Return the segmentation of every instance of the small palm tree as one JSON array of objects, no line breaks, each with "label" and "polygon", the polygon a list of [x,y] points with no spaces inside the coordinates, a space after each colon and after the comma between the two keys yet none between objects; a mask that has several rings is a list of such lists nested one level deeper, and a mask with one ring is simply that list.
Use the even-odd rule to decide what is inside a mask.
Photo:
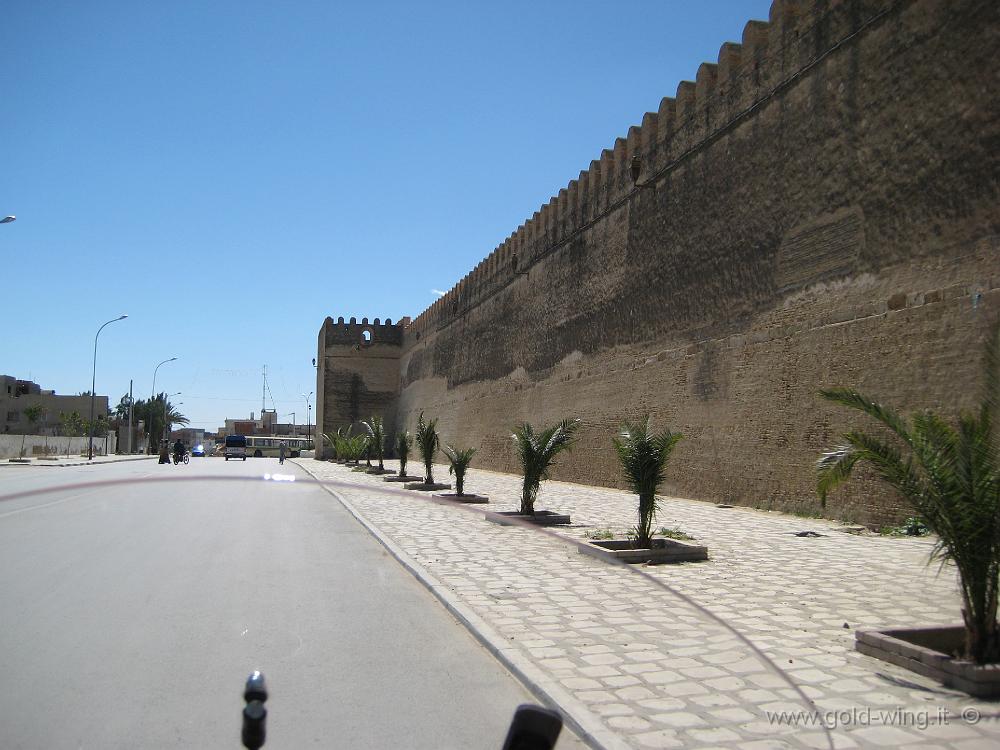
[{"label": "small palm tree", "polygon": [[425,484],[433,484],[432,465],[434,455],[439,445],[439,437],[436,431],[437,418],[425,423],[422,411],[419,416],[416,434],[416,441],[425,469]]},{"label": "small palm tree", "polygon": [[579,419],[563,421],[536,433],[530,424],[524,423],[515,428],[512,435],[524,474],[520,511],[521,514],[534,515],[534,505],[541,480],[548,479],[548,471],[556,455],[571,448],[574,434],[581,424]]},{"label": "small palm tree", "polygon": [[361,458],[367,455],[369,448],[369,436],[366,434],[361,434],[347,438],[349,458],[357,466]]},{"label": "small palm tree", "polygon": [[399,456],[400,465],[399,476],[406,476],[406,467],[409,454],[413,444],[413,436],[405,429],[397,434],[396,445],[396,449]]},{"label": "small palm tree", "polygon": [[382,418],[376,415],[371,417],[369,421],[362,423],[368,432],[369,444],[371,452],[378,461],[378,468],[380,472],[384,470],[383,462],[385,437],[384,426]]},{"label": "small palm tree", "polygon": [[823,398],[863,412],[884,425],[897,440],[892,442],[855,430],[843,435],[846,444],[824,453],[817,463],[818,479],[817,490],[824,507],[828,492],[848,478],[858,461],[868,461],[882,480],[893,486],[938,538],[931,559],[953,562],[958,568],[966,633],[965,656],[979,663],[1000,661],[1000,631],[997,624],[998,590],[1000,583],[1000,440],[994,429],[1000,405],[1000,325],[996,328],[987,347],[986,392],[977,414],[961,414],[956,429],[930,411],[917,413],[907,421],[890,409],[851,389],[821,390]]},{"label": "small palm tree", "polygon": [[445,445],[442,450],[448,458],[450,463],[449,470],[449,474],[454,474],[456,478],[456,491],[458,496],[464,496],[464,480],[465,474],[470,463],[477,450],[474,448],[458,449],[450,445]]},{"label": "small palm tree", "polygon": [[650,419],[648,415],[642,423],[624,423],[613,443],[623,468],[629,488],[639,495],[638,524],[633,530],[635,539],[633,544],[637,548],[649,548],[651,544],[652,528],[659,509],[656,493],[665,476],[665,467],[675,445],[682,437],[681,433],[672,433],[668,428],[658,434],[653,434],[650,427]]}]

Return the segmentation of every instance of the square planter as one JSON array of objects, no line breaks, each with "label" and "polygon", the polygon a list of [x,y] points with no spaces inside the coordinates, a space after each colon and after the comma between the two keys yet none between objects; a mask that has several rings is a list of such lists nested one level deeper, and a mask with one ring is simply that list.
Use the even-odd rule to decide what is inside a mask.
[{"label": "square planter", "polygon": [[855,647],[858,652],[892,663],[936,680],[946,686],[957,689],[979,698],[1000,698],[1000,664],[980,665],[951,656],[964,646],[964,626],[934,626],[919,628],[897,628],[881,630],[861,629],[855,632]]},{"label": "square planter", "polygon": [[435,493],[432,497],[440,498],[454,502],[473,504],[486,504],[490,499],[486,496],[465,493],[459,496],[457,493]]},{"label": "square planter", "polygon": [[633,548],[631,540],[589,540],[578,545],[578,551],[583,554],[610,560],[616,560],[628,563],[671,563],[701,561],[708,560],[707,547],[685,543],[676,540],[663,538],[653,538],[651,548]]},{"label": "square planter", "polygon": [[569,525],[571,522],[569,514],[560,514],[545,510],[536,510],[534,515],[522,514],[516,511],[487,512],[485,516],[486,520],[501,525],[516,525],[517,520],[541,526],[560,525]]},{"label": "square planter", "polygon": [[402,475],[383,476],[383,481],[388,482],[421,482],[422,478],[418,476]]},{"label": "square planter", "polygon": [[409,483],[404,484],[405,489],[420,491],[431,491],[451,489],[451,484],[435,483],[428,484],[422,481]]}]

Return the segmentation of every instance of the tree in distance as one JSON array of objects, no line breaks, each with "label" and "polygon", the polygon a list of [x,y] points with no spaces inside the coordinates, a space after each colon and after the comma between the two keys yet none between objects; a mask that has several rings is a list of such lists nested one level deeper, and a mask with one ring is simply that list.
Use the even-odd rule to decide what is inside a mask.
[{"label": "tree in distance", "polygon": [[439,437],[436,431],[437,418],[426,422],[422,411],[419,416],[416,434],[416,443],[425,467],[425,484],[433,484],[432,465],[434,456],[439,444]]},{"label": "tree in distance", "polygon": [[368,433],[370,451],[378,461],[378,468],[380,472],[384,470],[383,458],[384,459],[385,436],[383,420],[380,416],[375,415],[371,417],[369,421],[361,423],[365,426]]},{"label": "tree in distance", "polygon": [[404,429],[396,436],[396,449],[399,456],[400,465],[399,476],[406,476],[406,467],[409,455],[413,445],[413,437],[408,431]]}]

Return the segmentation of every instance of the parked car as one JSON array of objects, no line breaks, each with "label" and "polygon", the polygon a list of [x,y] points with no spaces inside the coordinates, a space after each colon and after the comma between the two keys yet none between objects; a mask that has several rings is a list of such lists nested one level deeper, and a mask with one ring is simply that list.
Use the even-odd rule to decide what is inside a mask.
[{"label": "parked car", "polygon": [[191,453],[191,457],[205,457],[205,450],[203,444],[197,444],[192,448]]}]

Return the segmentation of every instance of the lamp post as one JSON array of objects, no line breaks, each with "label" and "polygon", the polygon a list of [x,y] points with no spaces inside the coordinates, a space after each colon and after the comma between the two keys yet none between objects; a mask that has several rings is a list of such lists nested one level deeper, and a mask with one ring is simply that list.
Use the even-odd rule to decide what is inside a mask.
[{"label": "lamp post", "polygon": [[[126,314],[119,317],[108,321],[99,328],[95,337],[93,364],[91,398],[90,421],[88,448],[88,461],[92,460],[93,454],[94,418],[96,387],[96,362],[98,337],[102,329],[111,323],[119,321],[128,317]],[[14,217],[6,217],[12,220]]]},{"label": "lamp post", "polygon": [[[173,396],[181,395],[181,392],[177,392],[165,396],[164,403],[164,438],[169,438],[169,427],[167,423],[167,409],[168,399]],[[181,405],[184,402],[179,402],[177,406]]]},{"label": "lamp post", "polygon": [[155,397],[155,382],[158,369],[163,364],[174,361],[178,358],[173,357],[159,363],[154,370],[149,412],[149,436],[147,448],[147,455],[152,454],[152,404]]},{"label": "lamp post", "polygon": [[311,426],[311,409],[310,400],[313,393],[312,391],[307,394],[302,394],[302,395],[306,402],[307,406],[307,446],[312,441]]}]

